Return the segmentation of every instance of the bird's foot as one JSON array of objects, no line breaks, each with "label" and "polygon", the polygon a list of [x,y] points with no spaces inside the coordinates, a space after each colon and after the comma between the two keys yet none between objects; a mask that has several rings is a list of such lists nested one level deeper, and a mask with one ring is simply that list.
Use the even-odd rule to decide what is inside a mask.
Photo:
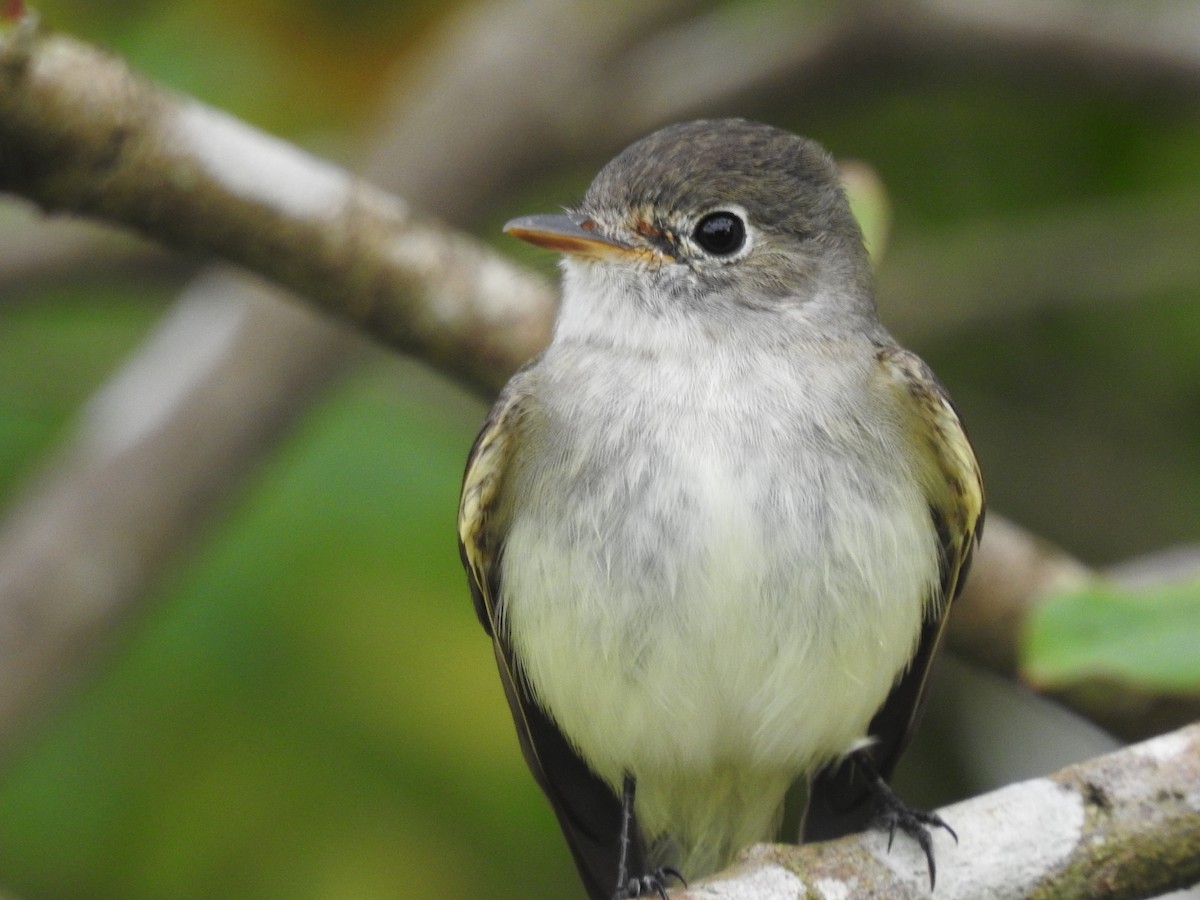
[{"label": "bird's foot", "polygon": [[666,884],[672,879],[679,880],[686,888],[686,882],[679,871],[666,865],[644,875],[629,877],[629,854],[631,843],[631,833],[634,828],[634,800],[637,780],[628,772],[624,774],[621,801],[621,825],[619,839],[618,867],[614,900],[633,900],[643,896],[656,894],[662,900],[669,900]]},{"label": "bird's foot", "polygon": [[873,825],[887,831],[889,853],[897,830],[901,831],[916,841],[926,857],[930,881],[930,889],[934,889],[936,878],[936,869],[930,828],[944,828],[958,842],[957,834],[941,817],[934,813],[916,809],[906,804],[880,776],[872,779],[872,789],[876,808]]},{"label": "bird's foot", "polygon": [[624,885],[618,888],[617,892],[614,896],[614,900],[635,900],[640,897],[653,895],[657,895],[661,900],[669,900],[667,889],[668,882],[673,879],[679,881],[686,888],[686,882],[682,875],[675,869],[671,867],[661,867],[653,872],[639,877],[629,878]]}]

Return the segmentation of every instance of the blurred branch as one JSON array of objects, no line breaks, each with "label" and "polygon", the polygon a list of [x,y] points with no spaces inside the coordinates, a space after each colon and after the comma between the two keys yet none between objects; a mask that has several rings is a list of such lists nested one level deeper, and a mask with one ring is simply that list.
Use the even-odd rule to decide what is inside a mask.
[{"label": "blurred branch", "polygon": [[[878,57],[978,56],[979,43],[997,54],[1021,51],[1057,61],[1064,45],[1136,60],[1157,71],[1163,59],[1193,60],[1198,27],[1164,28],[1162,22],[1194,19],[1174,4],[1157,4],[1158,18],[1070,3],[1029,4],[1019,16],[991,5],[894,0],[867,4],[853,16],[821,17],[802,5],[761,2],[735,16],[721,9],[688,17],[671,14],[688,5],[676,0],[600,12],[581,3],[529,0],[476,6],[450,25],[422,59],[409,63],[398,113],[409,170],[424,173],[404,191],[411,201],[437,203],[442,216],[462,222],[461,210],[429,186],[454,185],[449,194],[467,206],[539,167],[583,154],[600,158],[664,119],[745,104],[780,86],[800,92]],[[544,286],[520,282],[545,310],[515,313],[508,297],[489,310],[453,293],[486,280],[490,257],[461,252],[474,272],[444,296],[446,320],[422,321],[419,303],[405,302],[446,259],[387,259],[400,246],[429,246],[453,239],[431,222],[411,219],[406,207],[334,169],[194,103],[168,96],[129,73],[120,62],[67,39],[7,41],[3,62],[8,86],[3,139],[19,152],[0,166],[0,178],[46,206],[108,217],[180,246],[199,247],[301,289],[326,308],[359,322],[373,334],[454,374],[493,388],[543,341],[552,301]],[[990,225],[938,239],[937,247],[896,245],[881,275],[881,292],[899,334],[917,338],[1012,312],[1017,304],[1130,299],[1131,283],[1145,276],[1165,287],[1194,282],[1198,264],[1183,242],[1199,225],[1195,212],[1168,198],[1160,206],[1079,210],[1052,221]],[[443,356],[466,334],[494,336],[468,357],[479,371]],[[213,203],[238,205],[238,215],[216,232],[206,212]],[[312,249],[299,259],[280,253],[280,242],[296,238]],[[369,266],[350,272],[347,260],[363,251],[377,257]],[[508,92],[511,117],[505,121],[492,111]],[[514,322],[541,323],[508,341]],[[515,56],[512,46],[554,48]],[[435,129],[440,141],[420,140],[423,129]],[[738,67],[726,65],[733,47],[738,47]],[[416,242],[403,240],[406,227],[415,227]],[[260,191],[243,181],[265,177]],[[350,240],[379,246],[350,248]],[[300,192],[288,179],[306,180]],[[450,95],[457,114],[446,115]]]},{"label": "blurred branch", "polygon": [[48,283],[57,284],[84,277],[159,276],[181,275],[190,268],[187,263],[158,245],[136,238],[129,233],[88,220],[34,218],[24,209],[18,209],[12,203],[13,209],[4,209],[0,224],[0,305],[11,302],[14,297]]},{"label": "blurred branch", "polygon": [[[402,61],[394,82],[398,91],[385,116],[385,125],[366,166],[376,182],[401,191],[409,203],[434,210],[445,220],[462,224],[523,183],[531,173],[560,169],[564,162],[594,155],[603,159],[637,133],[621,113],[624,105],[637,99],[626,91],[629,49],[688,18],[697,5],[693,0],[620,0],[602,5],[584,0],[495,0],[466,4],[423,43],[423,50]],[[390,177],[399,162],[407,176],[397,181]]]},{"label": "blurred branch", "polygon": [[1051,71],[1111,84],[1124,91],[1168,87],[1191,94],[1200,80],[1200,9],[1194,3],[1169,0],[1131,4],[1098,4],[1081,0],[1008,0],[1004,3],[973,0],[901,0],[893,4],[885,0],[882,6],[895,12],[887,26],[900,52],[932,51],[970,57],[978,63],[982,55],[1016,68]]},{"label": "blurred branch", "polygon": [[[210,510],[230,497],[245,478],[247,462],[286,433],[298,407],[321,386],[347,340],[329,341],[311,311],[279,301],[277,289],[259,283],[252,298],[248,282],[229,275],[210,274],[189,289],[148,343],[86,408],[79,439],[42,472],[0,529],[0,751],[9,751],[20,730],[71,677],[79,665],[110,644],[114,627],[129,620],[165,563],[189,540]],[[286,346],[288,353],[269,353],[269,346]]]},{"label": "blurred branch", "polygon": [[[962,595],[955,603],[948,623],[947,646],[956,654],[1006,677],[1021,680],[1019,650],[1026,623],[1041,604],[1058,594],[1074,591],[1101,580],[1143,585],[1196,577],[1200,572],[1200,562],[1194,554],[1151,562],[1146,560],[1127,572],[1118,569],[1109,574],[1090,569],[1058,548],[998,515],[989,514],[984,538]],[[1042,692],[1068,705],[1117,736],[1127,740],[1140,739],[1200,719],[1200,694],[1163,694],[1124,682],[1093,679],[1073,685]]]},{"label": "blurred branch", "polygon": [[1193,236],[1200,232],[1200,207],[1176,195],[1154,200],[1113,201],[1041,215],[1035,219],[994,221],[956,225],[952,231],[924,235],[919,241],[903,235],[894,236],[878,278],[878,291],[890,320],[898,321],[897,331],[910,340],[921,342],[1049,307],[1096,307],[1102,304],[1135,304],[1148,295],[1174,293],[1200,282],[1200,257],[1195,253]]},{"label": "blurred branch", "polygon": [[[957,832],[957,843],[940,830],[934,833],[938,900],[1031,896],[1143,898],[1189,887],[1200,879],[1200,728],[1195,725],[1062,770],[1052,775],[1011,785],[938,810]],[[675,900],[752,897],[756,900],[790,900],[799,896],[921,898],[930,896],[924,857],[911,840],[899,835],[888,852],[888,835],[877,830],[827,843],[797,846],[761,845],[747,850],[733,868],[690,889],[671,893]]]},{"label": "blurred branch", "polygon": [[1143,556],[1130,559],[1108,569],[1106,574],[1124,586],[1134,589],[1154,587],[1169,584],[1186,583],[1200,579],[1200,545],[1192,544],[1168,548]]},{"label": "blurred branch", "polygon": [[1009,678],[1019,677],[1019,645],[1025,621],[1037,604],[1054,594],[1076,589],[1097,579],[1099,575],[1052,544],[1030,533],[996,513],[989,511],[981,544],[962,594],[954,603],[947,627],[947,646],[961,656]]}]

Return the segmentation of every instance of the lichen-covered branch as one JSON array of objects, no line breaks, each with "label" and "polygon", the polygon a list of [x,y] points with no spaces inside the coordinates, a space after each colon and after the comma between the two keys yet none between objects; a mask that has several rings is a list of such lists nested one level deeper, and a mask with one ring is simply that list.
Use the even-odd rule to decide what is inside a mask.
[{"label": "lichen-covered branch", "polygon": [[[1200,725],[1194,725],[1047,776],[1011,785],[938,810],[959,836],[957,842],[939,829],[934,836],[937,865],[936,900],[976,900],[980,898],[1147,898],[1200,883]],[[928,875],[922,852],[906,837],[898,834],[889,853],[887,834],[875,831],[824,844],[796,846],[766,845],[751,848],[731,870],[689,889],[671,893],[674,900],[792,900],[798,897],[895,900],[930,897]]]}]

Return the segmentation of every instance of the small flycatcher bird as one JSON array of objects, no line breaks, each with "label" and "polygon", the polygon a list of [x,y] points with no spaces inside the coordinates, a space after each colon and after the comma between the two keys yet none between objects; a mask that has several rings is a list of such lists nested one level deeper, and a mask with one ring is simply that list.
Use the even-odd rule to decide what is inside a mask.
[{"label": "small flycatcher bird", "polygon": [[917,839],[935,876],[929,828],[945,823],[900,801],[886,784],[912,730],[948,607],[962,583],[983,522],[984,492],[972,448],[946,392],[920,358],[898,346],[877,318],[868,258],[831,157],[814,142],[745,120],[709,120],[669,126],[635,143],[604,167],[574,211],[514,219],[504,229],[513,236],[564,254],[562,303],[549,348],[511,378],[470,452],[461,499],[458,536],[477,612],[490,636],[526,760],[556,813],[589,896],[595,900],[665,893],[669,877],[695,878],[715,870],[750,843],[774,838],[789,785],[809,781],[803,840],[837,837],[876,822]]}]

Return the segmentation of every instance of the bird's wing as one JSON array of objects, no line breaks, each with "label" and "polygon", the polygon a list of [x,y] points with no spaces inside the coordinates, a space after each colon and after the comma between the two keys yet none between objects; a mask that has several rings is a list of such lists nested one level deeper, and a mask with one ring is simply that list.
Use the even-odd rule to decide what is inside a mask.
[{"label": "bird's wing", "polygon": [[[914,729],[921,709],[931,663],[941,641],[949,607],[961,590],[984,523],[985,497],[979,468],[965,429],[948,395],[929,368],[915,354],[890,345],[877,351],[881,384],[900,403],[906,421],[911,423],[910,437],[921,461],[922,487],[938,539],[940,575],[937,593],[926,606],[926,616],[914,657],[871,722],[867,733],[874,741],[867,750],[878,773],[889,778]],[[871,816],[861,770],[852,764],[828,767],[813,779],[804,830],[805,840],[825,840],[863,829]]]},{"label": "bird's wing", "polygon": [[[502,681],[527,765],[552,805],[589,895],[594,900],[608,900],[615,894],[622,804],[613,790],[592,771],[535,698],[508,641],[501,612],[504,601],[501,561],[512,503],[505,491],[522,428],[534,405],[524,387],[526,375],[519,373],[509,384],[493,408],[473,446],[468,459],[461,496],[458,523],[460,551],[479,619],[491,637]],[[645,872],[645,855],[640,834],[634,834],[628,857],[629,871]]]}]

